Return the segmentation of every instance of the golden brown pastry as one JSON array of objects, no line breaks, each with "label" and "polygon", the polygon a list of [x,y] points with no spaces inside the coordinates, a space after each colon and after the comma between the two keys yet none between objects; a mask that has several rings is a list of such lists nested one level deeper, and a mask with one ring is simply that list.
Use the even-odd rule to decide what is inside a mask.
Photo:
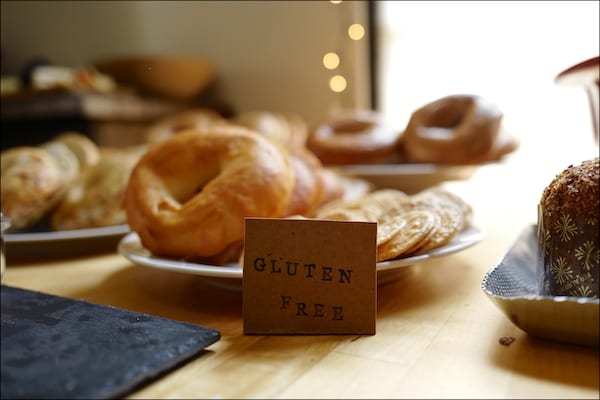
[{"label": "golden brown pastry", "polygon": [[256,132],[270,140],[290,153],[291,160],[295,177],[295,184],[291,199],[285,214],[286,216],[297,215],[307,215],[311,213],[319,206],[325,202],[341,197],[343,193],[343,186],[335,174],[325,170],[319,158],[306,147],[306,143],[308,131],[306,123],[297,115],[290,113],[285,113],[255,110],[243,112],[231,119],[230,123],[243,126]]},{"label": "golden brown pastry", "polygon": [[69,168],[68,162],[61,164],[58,159],[43,148],[24,146],[9,149],[2,152],[1,157],[1,206],[2,214],[11,220],[11,230],[15,230],[29,227],[35,224],[51,210],[58,202],[72,179],[69,174],[65,175],[64,171]]},{"label": "golden brown pastry", "polygon": [[131,170],[142,154],[136,149],[109,149],[103,148],[98,162],[82,171],[79,177],[69,189],[50,218],[51,227],[55,230],[66,230],[98,227],[122,224],[126,224],[126,215],[123,206],[123,198]]},{"label": "golden brown pastry", "polygon": [[246,127],[267,137],[283,145],[288,148],[293,148],[304,147],[306,143],[308,132],[308,128],[304,120],[298,115],[291,113],[276,112],[256,110],[242,112],[228,121],[229,122]]},{"label": "golden brown pastry", "polygon": [[142,157],[134,168],[126,190],[125,201],[127,220],[132,230],[138,233],[143,245],[154,254],[176,258],[202,258],[213,257],[222,253],[243,239],[244,217],[281,217],[287,209],[294,186],[294,172],[288,155],[269,140],[243,127],[226,124],[217,124],[210,127],[181,132],[153,145]]},{"label": "golden brown pastry", "polygon": [[57,142],[62,143],[67,146],[72,153],[76,156],[79,165],[79,169],[82,170],[97,163],[100,158],[100,151],[98,146],[90,139],[84,135],[76,132],[67,131],[53,138],[51,142]]},{"label": "golden brown pastry", "polygon": [[400,132],[387,124],[379,113],[371,110],[347,110],[330,115],[327,119],[316,126],[309,134],[307,142],[307,147],[316,154],[319,159],[326,165],[362,164],[366,163],[385,162],[393,159],[397,152],[398,143],[400,139]]},{"label": "golden brown pastry", "polygon": [[60,172],[64,180],[64,190],[76,179],[80,171],[80,167],[79,162],[76,156],[69,148],[66,144],[54,141],[50,141],[40,145],[41,149],[47,152],[52,157],[53,157],[60,170]]},{"label": "golden brown pastry", "polygon": [[427,104],[413,112],[402,136],[402,150],[406,162],[449,164],[471,164],[497,158],[513,149],[516,144],[510,141],[498,142],[503,114],[496,105],[479,96],[471,95],[450,95]]},{"label": "golden brown pastry", "polygon": [[320,200],[322,191],[324,190],[320,174],[322,167],[318,159],[310,152],[302,148],[298,148],[294,152],[290,153],[291,161],[294,173],[294,188],[288,206],[283,214],[284,216],[295,215],[305,215],[309,213],[317,207]]},{"label": "golden brown pastry", "polygon": [[146,141],[151,143],[163,140],[171,136],[175,133],[184,130],[207,127],[215,123],[221,123],[225,121],[223,117],[218,113],[210,109],[202,108],[197,108],[178,112],[161,118],[150,125],[146,132]]},{"label": "golden brown pastry", "polygon": [[324,167],[318,171],[319,178],[321,182],[321,192],[317,204],[317,208],[336,200],[344,198],[347,193],[347,189],[340,175],[332,170]]}]

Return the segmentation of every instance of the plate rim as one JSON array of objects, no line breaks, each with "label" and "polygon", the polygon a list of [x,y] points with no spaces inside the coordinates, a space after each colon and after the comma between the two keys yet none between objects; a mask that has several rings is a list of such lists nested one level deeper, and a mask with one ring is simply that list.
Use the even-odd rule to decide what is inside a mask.
[{"label": "plate rim", "polygon": [[72,230],[54,231],[13,233],[9,232],[4,233],[3,237],[3,241],[8,244],[18,244],[40,242],[49,242],[80,239],[97,238],[128,234],[131,230],[128,224],[120,224],[101,227],[77,229]]},{"label": "plate rim", "polygon": [[[135,264],[145,267],[161,269],[176,272],[186,273],[215,278],[224,278],[243,279],[243,269],[236,263],[231,263],[219,266],[169,259],[154,256],[141,245],[141,241],[137,233],[133,231],[125,235],[119,242],[117,249],[119,254]],[[455,239],[445,246],[432,250],[428,253],[394,260],[385,261],[377,263],[377,272],[391,270],[406,267],[421,262],[456,253],[480,243],[485,238],[485,232],[483,228],[474,224],[464,231],[458,234]],[[146,254],[133,254],[131,247],[136,251]]]},{"label": "plate rim", "polygon": [[378,164],[360,164],[338,165],[331,165],[330,167],[343,172],[359,176],[364,175],[381,175],[406,176],[417,175],[421,176],[426,175],[432,175],[458,171],[463,172],[473,172],[484,164],[470,164],[458,165],[446,164],[424,163],[382,163]]}]

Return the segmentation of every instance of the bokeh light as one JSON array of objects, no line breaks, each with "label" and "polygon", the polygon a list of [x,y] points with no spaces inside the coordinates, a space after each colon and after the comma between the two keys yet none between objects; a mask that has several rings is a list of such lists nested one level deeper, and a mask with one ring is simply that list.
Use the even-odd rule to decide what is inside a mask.
[{"label": "bokeh light", "polygon": [[323,64],[326,68],[331,70],[336,68],[338,67],[340,63],[340,59],[337,53],[333,52],[329,52],[324,55],[323,60]]},{"label": "bokeh light", "polygon": [[365,34],[365,30],[363,26],[360,24],[357,23],[350,25],[348,29],[348,34],[351,39],[355,40],[359,40],[363,38]]},{"label": "bokeh light", "polygon": [[331,90],[338,93],[343,91],[345,90],[347,85],[346,80],[343,76],[339,75],[335,75],[330,79],[329,84]]}]

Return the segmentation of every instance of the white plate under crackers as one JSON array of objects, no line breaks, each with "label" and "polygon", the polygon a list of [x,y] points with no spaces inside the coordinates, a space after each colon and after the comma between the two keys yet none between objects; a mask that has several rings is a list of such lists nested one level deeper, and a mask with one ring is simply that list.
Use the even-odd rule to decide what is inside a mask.
[{"label": "white plate under crackers", "polygon": [[[144,248],[137,233],[131,232],[122,238],[118,246],[119,253],[135,264],[145,267],[155,268],[175,272],[192,274],[210,278],[227,278],[220,281],[211,279],[211,283],[215,283],[219,286],[226,288],[239,288],[243,273],[241,266],[237,263],[231,263],[220,266],[197,263],[153,256],[148,250]],[[452,254],[468,248],[480,242],[484,237],[484,231],[478,226],[472,225],[461,232],[448,244],[431,250],[426,253],[377,263],[378,283],[381,284],[394,279],[390,273],[417,263]],[[224,281],[235,280],[233,284]]]}]

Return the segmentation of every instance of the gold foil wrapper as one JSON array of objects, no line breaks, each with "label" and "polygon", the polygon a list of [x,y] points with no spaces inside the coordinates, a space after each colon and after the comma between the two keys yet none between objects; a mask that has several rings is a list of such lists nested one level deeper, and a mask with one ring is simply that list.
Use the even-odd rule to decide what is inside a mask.
[{"label": "gold foil wrapper", "polygon": [[598,217],[573,215],[565,213],[553,213],[544,211],[542,206],[538,206],[538,263],[537,268],[539,292],[543,295],[599,298],[599,277],[600,251]]}]

